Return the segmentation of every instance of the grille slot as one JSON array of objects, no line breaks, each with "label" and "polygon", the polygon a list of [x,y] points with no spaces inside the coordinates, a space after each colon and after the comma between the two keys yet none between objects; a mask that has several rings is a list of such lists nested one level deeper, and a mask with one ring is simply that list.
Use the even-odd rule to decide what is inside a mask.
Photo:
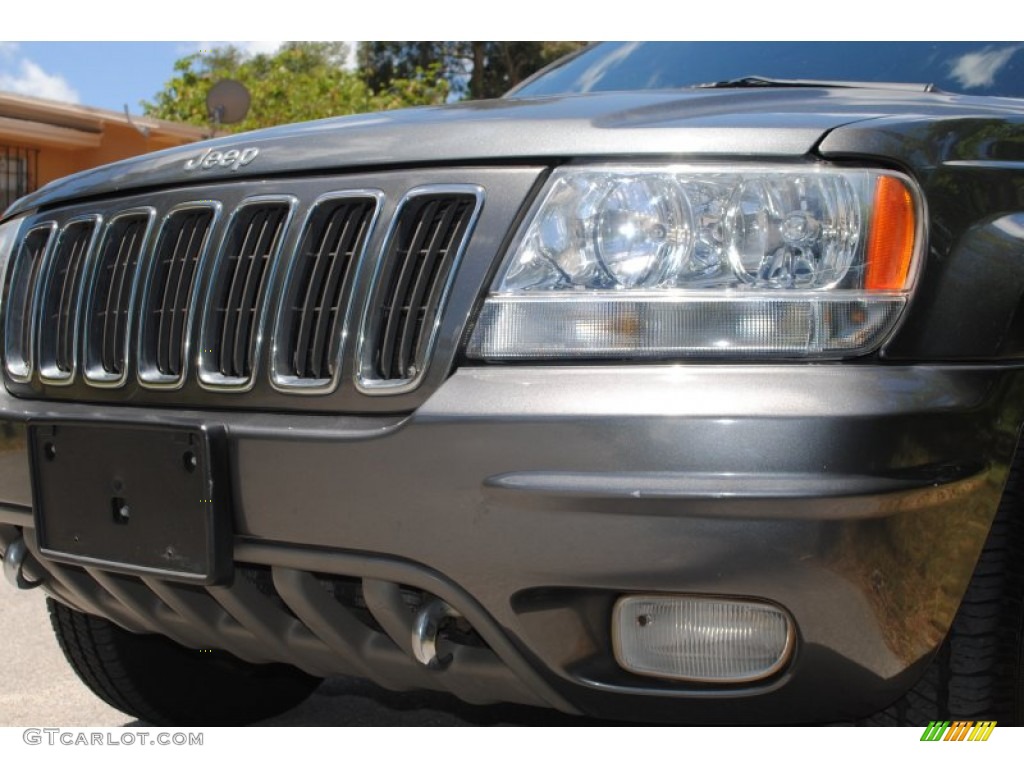
[{"label": "grille slot", "polygon": [[353,278],[369,237],[379,205],[377,195],[328,199],[317,204],[309,218],[286,285],[276,337],[284,340],[276,352],[274,378],[275,385],[309,388],[329,386],[336,380],[340,342],[344,327]]},{"label": "grille slot", "polygon": [[[14,395],[52,399],[199,406],[222,402],[226,407],[297,410],[333,412],[379,412],[392,406],[366,400],[367,395],[401,396],[401,409],[417,401],[404,395],[439,383],[457,351],[458,336],[479,290],[495,238],[470,242],[483,206],[485,180],[512,175],[523,189],[534,172],[479,169],[461,172],[456,183],[429,183],[451,178],[452,169],[424,169],[413,174],[393,173],[208,183],[75,200],[49,210],[32,212],[3,231],[10,257],[0,295],[0,351],[8,387]],[[502,195],[487,216],[506,228],[516,201]],[[460,260],[472,256],[472,269],[460,268]]]},{"label": "grille slot", "polygon": [[39,271],[55,228],[54,224],[50,223],[31,229],[24,237],[11,270],[6,301],[5,324],[5,358],[8,375],[15,381],[24,382],[30,378],[33,366],[31,351],[34,337],[33,296]]},{"label": "grille slot", "polygon": [[141,316],[140,377],[144,383],[168,385],[180,382],[184,376],[191,301],[198,276],[198,265],[207,246],[216,211],[213,206],[187,206],[171,212],[164,222],[154,254]]},{"label": "grille slot", "polygon": [[249,383],[253,373],[263,298],[271,271],[270,265],[280,248],[292,207],[291,200],[248,202],[236,210],[219,256],[207,303],[208,314],[204,323],[200,378],[206,384],[235,387]]},{"label": "grille slot", "polygon": [[475,190],[460,192],[413,192],[403,203],[396,219],[377,278],[376,304],[371,321],[362,381],[362,386],[415,386],[424,372],[434,340],[437,320],[441,313],[451,279],[468,239],[481,199],[480,192]]},{"label": "grille slot", "polygon": [[42,284],[38,324],[39,338],[39,369],[41,377],[52,382],[70,381],[75,371],[77,346],[77,319],[81,280],[85,260],[97,228],[97,219],[71,221],[62,230],[46,270],[46,277]]},{"label": "grille slot", "polygon": [[152,216],[150,212],[120,214],[109,224],[97,257],[93,281],[85,312],[85,376],[92,382],[123,383],[127,368],[127,356],[130,312],[140,258]]}]

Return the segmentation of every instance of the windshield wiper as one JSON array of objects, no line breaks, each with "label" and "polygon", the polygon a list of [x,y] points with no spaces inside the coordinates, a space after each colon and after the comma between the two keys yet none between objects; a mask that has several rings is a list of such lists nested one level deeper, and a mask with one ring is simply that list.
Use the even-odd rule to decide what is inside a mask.
[{"label": "windshield wiper", "polygon": [[934,84],[879,82],[839,81],[800,79],[782,79],[751,75],[742,77],[693,85],[689,87],[701,89],[735,88],[784,87],[809,88],[815,87],[834,88],[847,88],[901,90],[920,92],[938,92]]}]

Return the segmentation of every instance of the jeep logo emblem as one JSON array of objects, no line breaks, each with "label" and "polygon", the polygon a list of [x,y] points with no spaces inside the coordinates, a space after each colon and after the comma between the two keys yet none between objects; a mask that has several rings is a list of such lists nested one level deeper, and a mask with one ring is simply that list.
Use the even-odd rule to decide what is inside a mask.
[{"label": "jeep logo emblem", "polygon": [[255,147],[248,147],[240,150],[234,149],[225,151],[207,150],[200,155],[185,162],[184,167],[185,171],[206,170],[217,168],[224,168],[235,171],[251,163],[259,154],[259,149]]}]

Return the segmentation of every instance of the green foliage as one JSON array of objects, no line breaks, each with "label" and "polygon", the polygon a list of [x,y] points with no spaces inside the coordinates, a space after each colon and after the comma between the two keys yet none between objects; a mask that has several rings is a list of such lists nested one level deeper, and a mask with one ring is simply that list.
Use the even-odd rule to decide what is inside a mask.
[{"label": "green foliage", "polygon": [[199,125],[209,125],[205,96],[213,84],[224,79],[236,79],[248,88],[253,99],[246,120],[236,124],[219,126],[221,130],[235,132],[332,116],[430,104],[442,104],[448,99],[449,87],[438,66],[429,63],[403,71],[402,76],[390,79],[385,83],[371,85],[358,74],[343,68],[348,48],[342,43],[294,42],[285,44],[274,54],[248,57],[234,47],[217,48],[185,57],[175,63],[173,76],[151,102],[142,102],[145,115]]},{"label": "green foliage", "polygon": [[496,98],[538,70],[557,59],[582,47],[585,43],[578,41],[477,41],[370,41],[360,43],[356,56],[362,76],[371,87],[378,88],[395,78],[407,78],[433,64],[438,67],[438,74],[448,81],[452,92],[460,97],[481,98]]},{"label": "green foliage", "polygon": [[474,63],[470,84],[470,93],[475,98],[493,98],[498,97],[548,64],[582,47],[586,43],[578,41],[492,41],[488,42],[474,42],[470,44]]}]

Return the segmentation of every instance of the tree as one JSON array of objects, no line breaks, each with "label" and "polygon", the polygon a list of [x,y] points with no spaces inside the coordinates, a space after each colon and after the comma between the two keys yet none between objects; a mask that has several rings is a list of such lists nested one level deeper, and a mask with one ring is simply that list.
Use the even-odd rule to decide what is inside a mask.
[{"label": "tree", "polygon": [[220,126],[221,130],[240,131],[331,116],[446,102],[448,95],[448,81],[439,75],[437,67],[428,65],[403,70],[403,75],[378,85],[370,85],[360,75],[344,68],[348,48],[342,43],[295,42],[284,44],[275,54],[248,56],[230,46],[197,53],[178,60],[174,66],[175,74],[151,102],[142,102],[145,114],[153,117],[201,125],[210,124],[206,103],[207,93],[214,83],[229,78],[242,82],[250,91],[252,98],[249,112],[245,120],[237,124]]},{"label": "tree", "polygon": [[359,43],[357,58],[362,76],[371,87],[380,87],[394,78],[406,78],[434,63],[438,68],[438,75],[448,81],[451,91],[460,97],[481,98],[496,98],[538,70],[555,60],[582,47],[585,43],[578,41],[532,42],[517,41],[375,41]]},{"label": "tree", "polygon": [[439,75],[449,82],[468,73],[464,71],[463,52],[457,47],[461,44],[435,41],[365,41],[358,44],[357,63],[361,76],[372,89],[379,89],[396,79],[408,78],[418,70],[425,70],[432,65],[438,65]]},{"label": "tree", "polygon": [[582,47],[586,43],[579,41],[550,41],[546,42],[516,41],[472,42],[473,66],[469,89],[473,98],[493,98],[498,97],[548,64]]}]

